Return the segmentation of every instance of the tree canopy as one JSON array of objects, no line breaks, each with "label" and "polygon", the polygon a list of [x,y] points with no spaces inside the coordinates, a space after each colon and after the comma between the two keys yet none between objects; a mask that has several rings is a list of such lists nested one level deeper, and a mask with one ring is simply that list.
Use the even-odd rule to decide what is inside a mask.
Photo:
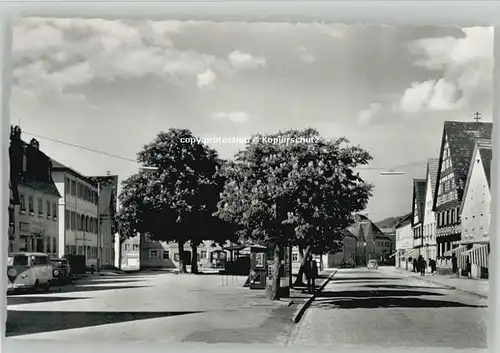
[{"label": "tree canopy", "polygon": [[148,235],[152,241],[178,242],[179,246],[181,271],[186,271],[183,259],[183,245],[188,242],[193,248],[193,272],[196,265],[196,248],[203,240],[224,241],[220,238],[223,233],[216,229],[224,223],[212,216],[217,209],[220,193],[223,188],[224,178],[219,172],[222,162],[218,157],[217,152],[197,140],[189,130],[181,129],[171,129],[167,132],[162,132],[138,153],[138,161],[145,166],[158,168],[155,172],[143,172],[133,175],[122,183],[123,187],[120,196],[121,207],[118,217],[121,232],[129,237],[139,233]]},{"label": "tree canopy", "polygon": [[371,194],[372,185],[366,183],[354,169],[369,162],[372,158],[369,153],[358,146],[350,145],[346,138],[341,138],[331,141],[324,138],[314,129],[293,130],[267,135],[257,135],[253,137],[244,150],[240,151],[233,162],[227,163],[221,172],[226,179],[225,187],[220,200],[217,215],[226,221],[239,224],[245,237],[262,244],[290,245],[334,251],[339,248],[343,230],[352,223],[354,213],[364,209]]}]

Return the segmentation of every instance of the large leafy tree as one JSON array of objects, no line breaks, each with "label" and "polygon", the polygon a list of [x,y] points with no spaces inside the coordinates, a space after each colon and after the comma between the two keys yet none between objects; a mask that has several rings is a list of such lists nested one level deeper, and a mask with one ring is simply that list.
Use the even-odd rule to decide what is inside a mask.
[{"label": "large leafy tree", "polygon": [[244,150],[240,151],[233,162],[227,164],[222,172],[226,180],[217,215],[223,219],[240,225],[242,234],[256,242],[273,245],[274,249],[272,275],[273,281],[268,290],[269,297],[274,300],[279,298],[280,268],[280,261],[283,257],[282,248],[289,245],[298,246],[305,252],[304,259],[313,248],[319,251],[336,251],[340,246],[343,230],[352,223],[354,213],[364,209],[371,194],[372,186],[364,181],[354,170],[356,166],[367,164],[372,158],[368,152],[357,146],[350,145],[348,139],[342,138],[332,141],[322,138],[316,130],[311,129],[291,130],[269,135],[257,135],[253,137]]},{"label": "large leafy tree", "polygon": [[216,210],[224,182],[223,176],[218,172],[223,162],[218,158],[216,151],[198,141],[188,129],[171,129],[167,132],[162,132],[138,153],[138,161],[144,165],[158,168],[155,172],[145,172],[134,175],[124,182],[122,192],[120,196],[121,208],[119,217],[122,233],[133,237],[136,233],[147,234],[152,241],[178,242],[179,252],[179,272],[186,272],[186,262],[184,256],[184,244],[189,243],[192,249],[191,267],[193,273],[197,273],[197,248],[203,240],[212,240],[223,244],[222,236],[229,234],[218,231],[221,224],[213,215]]}]

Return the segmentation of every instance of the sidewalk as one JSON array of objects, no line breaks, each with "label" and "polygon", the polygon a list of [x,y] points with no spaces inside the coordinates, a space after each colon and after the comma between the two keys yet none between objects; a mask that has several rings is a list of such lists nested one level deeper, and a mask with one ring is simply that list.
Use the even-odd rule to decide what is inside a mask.
[{"label": "sidewalk", "polygon": [[479,296],[483,298],[488,298],[489,294],[489,280],[477,279],[459,278],[454,275],[437,275],[433,276],[429,274],[427,274],[423,277],[416,273],[402,269],[394,267],[387,267],[397,272],[404,275],[422,280],[447,287],[451,289],[454,289]]}]

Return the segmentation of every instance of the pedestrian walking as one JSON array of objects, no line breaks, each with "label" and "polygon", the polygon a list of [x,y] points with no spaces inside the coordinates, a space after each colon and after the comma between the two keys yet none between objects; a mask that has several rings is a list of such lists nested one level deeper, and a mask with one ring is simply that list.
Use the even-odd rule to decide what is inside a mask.
[{"label": "pedestrian walking", "polygon": [[436,266],[437,268],[436,260],[432,259],[429,260],[429,265],[431,269],[431,273],[433,277],[434,276],[436,272]]},{"label": "pedestrian walking", "polygon": [[413,272],[418,272],[418,262],[417,258],[414,258],[413,261]]},{"label": "pedestrian walking", "polygon": [[309,255],[305,264],[305,272],[304,270],[307,280],[307,288],[308,292],[312,293],[314,292],[316,287],[315,284],[315,280],[318,275],[318,269],[316,261],[315,261],[311,255]]},{"label": "pedestrian walking", "polygon": [[425,272],[426,270],[427,264],[425,260],[422,255],[420,255],[418,261],[418,265],[419,271],[421,276],[425,276]]}]

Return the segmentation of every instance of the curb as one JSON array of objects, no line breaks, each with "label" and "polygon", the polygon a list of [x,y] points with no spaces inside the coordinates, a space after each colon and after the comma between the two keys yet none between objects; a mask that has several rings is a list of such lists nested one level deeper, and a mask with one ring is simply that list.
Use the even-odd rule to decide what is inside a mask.
[{"label": "curb", "polygon": [[[428,278],[424,278],[407,274],[409,277],[417,279],[422,281],[431,283],[445,287],[449,289],[460,291],[466,293],[477,296],[483,299],[488,299],[488,296],[486,295],[456,287],[451,285],[445,284],[427,279]],[[406,274],[403,270],[395,269],[395,271],[404,274]]]},{"label": "curb", "polygon": [[293,322],[296,324],[300,321],[303,316],[305,312],[310,306],[319,293],[323,290],[330,281],[338,271],[336,268],[320,286],[316,292],[305,302],[295,316],[294,315]]}]

